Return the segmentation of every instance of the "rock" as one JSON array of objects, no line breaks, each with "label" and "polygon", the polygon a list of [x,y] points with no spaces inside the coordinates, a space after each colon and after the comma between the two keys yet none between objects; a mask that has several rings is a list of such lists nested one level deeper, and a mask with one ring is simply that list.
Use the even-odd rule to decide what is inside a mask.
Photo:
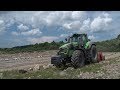
[{"label": "rock", "polygon": [[19,58],[14,58],[12,59],[17,60]]},{"label": "rock", "polygon": [[48,64],[48,65],[50,68],[53,67],[53,64]]},{"label": "rock", "polygon": [[5,61],[8,61],[10,59],[6,58]]},{"label": "rock", "polygon": [[44,65],[43,68],[46,69],[50,67],[48,65]]},{"label": "rock", "polygon": [[49,65],[44,65],[43,67],[44,69],[51,68],[55,67],[51,64],[47,64]]},{"label": "rock", "polygon": [[24,74],[24,73],[28,72],[26,70],[22,69],[20,69],[19,72],[20,73]]},{"label": "rock", "polygon": [[28,77],[28,79],[31,79],[31,77]]},{"label": "rock", "polygon": [[65,70],[69,70],[67,71],[72,70],[75,68],[71,67],[69,67]]},{"label": "rock", "polygon": [[61,71],[60,74],[60,76],[65,76],[66,74],[66,72],[65,71]]},{"label": "rock", "polygon": [[32,69],[35,71],[40,70],[40,68],[39,64],[36,64],[34,68]]},{"label": "rock", "polygon": [[38,56],[38,58],[41,57],[43,56]]},{"label": "rock", "polygon": [[32,71],[33,71],[33,68],[30,68],[27,70]]},{"label": "rock", "polygon": [[38,58],[40,57],[39,55]]}]

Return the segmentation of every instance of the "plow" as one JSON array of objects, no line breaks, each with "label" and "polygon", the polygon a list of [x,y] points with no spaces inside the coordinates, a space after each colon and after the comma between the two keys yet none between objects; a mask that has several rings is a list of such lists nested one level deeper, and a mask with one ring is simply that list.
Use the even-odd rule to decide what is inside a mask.
[{"label": "plow", "polygon": [[66,40],[66,43],[60,47],[59,46],[59,50],[55,56],[51,57],[51,64],[52,64],[58,68],[71,66],[75,68],[79,68],[82,67],[87,64],[93,63],[97,63],[101,61],[105,60],[105,57],[102,52],[98,52],[96,46],[96,44],[89,39],[88,38],[87,34],[72,34],[74,35],[67,37],[69,38],[64,39]]}]

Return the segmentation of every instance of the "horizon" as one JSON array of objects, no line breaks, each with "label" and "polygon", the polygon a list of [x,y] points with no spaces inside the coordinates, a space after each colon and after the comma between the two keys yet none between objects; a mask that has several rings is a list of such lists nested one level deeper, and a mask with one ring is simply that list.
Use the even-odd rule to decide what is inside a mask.
[{"label": "horizon", "polygon": [[120,33],[120,24],[119,26],[120,21],[119,16],[120,18],[120,12],[118,11],[0,11],[0,39],[1,37],[0,44],[0,48],[10,48],[18,46],[30,45],[32,44],[48,42],[57,41],[61,41],[65,39],[65,37],[66,37],[74,33],[86,33],[88,34],[88,38],[95,42],[97,41],[101,41],[113,39],[117,37]]},{"label": "horizon", "polygon": [[[24,45],[20,46],[8,47],[9,48],[13,48],[20,47],[24,46],[22,47],[26,46],[38,44],[46,43],[46,42],[41,42],[41,43],[29,44]],[[94,42],[99,42],[106,41],[106,40],[102,40],[100,41],[96,41]],[[61,41],[55,41],[53,40],[52,42],[54,41],[54,42],[59,43]],[[60,40],[63,41],[65,44],[65,41],[64,40]],[[118,37],[114,38],[113,38],[111,39],[115,39]],[[0,48],[1,49],[6,49],[4,48]],[[112,40],[110,39],[106,39],[108,40]],[[51,42],[48,42],[47,43],[51,43]]]}]

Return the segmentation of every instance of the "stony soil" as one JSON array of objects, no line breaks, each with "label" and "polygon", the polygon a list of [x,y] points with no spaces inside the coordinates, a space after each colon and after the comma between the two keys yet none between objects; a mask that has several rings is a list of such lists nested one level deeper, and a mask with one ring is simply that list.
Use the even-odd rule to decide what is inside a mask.
[{"label": "stony soil", "polygon": [[[50,64],[50,61],[51,57],[55,55],[57,51],[56,50],[52,50],[50,51],[40,52],[28,53],[24,53],[8,54],[0,54],[0,71],[6,70],[21,69],[26,69],[35,67],[36,63],[37,64],[41,66]],[[95,64],[85,65],[87,66],[83,67],[83,71],[81,68],[79,72],[75,77],[82,79],[89,79],[93,78],[98,79],[96,78],[101,79],[101,78],[104,79],[119,79],[120,77],[120,52],[104,52],[105,58],[106,60],[103,61]],[[62,71],[61,71],[60,75],[62,75],[66,74],[66,70]],[[70,69],[69,67],[68,70]],[[89,69],[88,71],[86,70]],[[99,65],[99,69],[98,67]],[[95,70],[96,68],[96,72]],[[72,69],[73,71],[73,68]]]}]

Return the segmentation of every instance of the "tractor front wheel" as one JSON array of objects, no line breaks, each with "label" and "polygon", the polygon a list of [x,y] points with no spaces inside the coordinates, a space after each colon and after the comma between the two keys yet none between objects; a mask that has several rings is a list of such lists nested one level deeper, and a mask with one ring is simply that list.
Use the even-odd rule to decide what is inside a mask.
[{"label": "tractor front wheel", "polygon": [[78,68],[84,66],[85,64],[85,59],[83,51],[79,50],[75,50],[72,55],[71,60],[71,62],[74,68]]}]

